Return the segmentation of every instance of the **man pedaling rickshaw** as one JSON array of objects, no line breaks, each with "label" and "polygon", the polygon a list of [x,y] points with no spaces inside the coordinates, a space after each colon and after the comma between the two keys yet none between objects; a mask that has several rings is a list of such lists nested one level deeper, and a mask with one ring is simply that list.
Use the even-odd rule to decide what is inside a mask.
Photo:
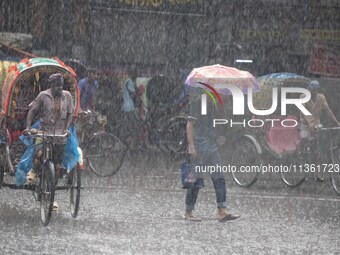
[{"label": "man pedaling rickshaw", "polygon": [[[35,100],[29,105],[30,109],[27,118],[26,129],[23,134],[27,134],[36,120],[40,120],[39,130],[46,132],[50,134],[61,135],[67,133],[67,137],[71,134],[68,129],[72,121],[74,108],[71,94],[67,91],[63,90],[64,82],[63,74],[57,73],[51,75],[48,80],[50,88],[39,93]],[[56,181],[60,177],[65,146],[67,138],[66,137],[54,137],[53,154],[53,159],[55,167],[56,177]],[[33,160],[33,166],[27,175],[27,181],[32,183],[36,181],[37,172],[42,154],[42,148],[41,139],[37,138],[36,140],[35,153]],[[58,208],[57,204],[55,204],[54,209]]]},{"label": "man pedaling rickshaw", "polygon": [[321,124],[320,119],[322,110],[324,110],[331,119],[340,127],[340,122],[337,120],[332,111],[329,107],[326,98],[323,94],[319,93],[320,88],[319,81],[314,80],[309,83],[307,88],[311,93],[311,97],[310,101],[304,104],[306,108],[312,115],[305,115],[301,112],[300,119],[301,123],[300,128],[300,136],[302,140],[312,140],[315,132],[315,128]]},{"label": "man pedaling rickshaw", "polygon": [[[311,93],[311,100],[304,104],[304,105],[311,115],[304,115],[302,112],[300,115],[300,134],[301,142],[300,151],[307,147],[310,143],[315,137],[315,133],[318,128],[322,127],[320,119],[323,109],[327,114],[336,124],[336,125],[340,127],[340,123],[337,119],[328,105],[326,98],[323,94],[319,93],[320,87],[319,82],[313,79],[309,84],[307,88]],[[322,181],[322,178],[317,178],[318,180]]]}]

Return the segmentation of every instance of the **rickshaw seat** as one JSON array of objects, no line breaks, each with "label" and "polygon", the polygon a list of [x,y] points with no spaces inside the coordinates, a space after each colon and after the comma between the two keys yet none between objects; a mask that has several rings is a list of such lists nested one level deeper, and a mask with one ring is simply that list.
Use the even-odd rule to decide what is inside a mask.
[{"label": "rickshaw seat", "polygon": [[[296,116],[290,115],[286,115],[288,116],[273,116],[273,119],[280,119],[280,121],[275,121],[273,127],[270,127],[269,130],[266,135],[266,139],[269,146],[273,151],[280,155],[283,154],[295,151],[298,145],[300,140],[300,136],[299,131],[295,128],[297,127],[283,127],[280,122],[286,119],[292,119],[297,120]],[[287,125],[292,125],[291,122],[287,122]]]}]

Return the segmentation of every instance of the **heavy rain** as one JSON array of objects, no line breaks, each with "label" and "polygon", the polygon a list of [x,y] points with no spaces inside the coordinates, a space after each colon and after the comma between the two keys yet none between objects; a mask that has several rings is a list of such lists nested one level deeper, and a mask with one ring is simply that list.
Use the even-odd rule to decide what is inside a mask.
[{"label": "heavy rain", "polygon": [[340,254],[340,110],[338,104],[340,93],[340,0],[42,0],[0,0],[0,13],[0,254]]}]

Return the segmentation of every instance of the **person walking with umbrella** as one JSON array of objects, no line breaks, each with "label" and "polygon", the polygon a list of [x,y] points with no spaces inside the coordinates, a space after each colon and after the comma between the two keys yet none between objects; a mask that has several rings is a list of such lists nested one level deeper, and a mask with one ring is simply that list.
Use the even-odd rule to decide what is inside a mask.
[{"label": "person walking with umbrella", "polygon": [[[214,128],[211,126],[214,118],[218,118],[219,110],[210,102],[207,107],[208,107],[209,111],[207,115],[201,115],[200,111],[201,107],[201,103],[200,96],[195,96],[190,103],[190,112],[188,118],[187,128],[188,152],[190,155],[193,169],[197,169],[197,167],[202,167],[206,168],[210,166],[222,165],[221,159],[216,142],[217,135]],[[214,186],[218,211],[217,220],[221,222],[238,219],[241,215],[232,214],[226,211],[227,204],[226,201],[226,187],[224,174],[221,172],[209,173]],[[194,214],[193,213],[197,198],[198,197],[199,187],[194,184],[191,188],[187,189],[186,199],[185,200],[186,208],[184,217],[188,220],[195,221],[201,221],[201,218]],[[202,178],[201,173],[195,172],[196,178]]]},{"label": "person walking with umbrella", "polygon": [[[193,69],[185,81],[186,86],[195,87],[188,90],[194,95],[189,97],[190,108],[187,125],[188,152],[191,159],[192,169],[195,169],[194,174],[196,179],[201,178],[204,171],[198,172],[197,169],[209,169],[209,166],[221,166],[222,163],[217,144],[217,134],[216,129],[212,127],[214,119],[219,119],[219,114],[222,110],[223,101],[220,97],[219,92],[226,94],[230,93],[226,85],[232,84],[239,87],[245,94],[249,86],[257,92],[259,83],[257,79],[249,73],[238,69],[219,65],[213,65]],[[217,218],[219,222],[223,222],[238,219],[240,215],[227,212],[226,189],[225,177],[222,171],[209,173],[214,186],[218,211]],[[184,218],[193,221],[199,221],[202,219],[193,213],[200,187],[196,183],[187,190],[185,201],[186,208]],[[218,99],[220,105],[211,103],[214,100],[207,100],[207,113],[202,115],[201,91],[211,96],[215,95]]]}]

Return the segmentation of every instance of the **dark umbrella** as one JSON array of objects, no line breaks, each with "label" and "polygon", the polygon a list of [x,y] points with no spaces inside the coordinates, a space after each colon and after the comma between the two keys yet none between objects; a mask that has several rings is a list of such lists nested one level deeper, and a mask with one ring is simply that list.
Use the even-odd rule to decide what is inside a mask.
[{"label": "dark umbrella", "polygon": [[77,79],[78,81],[86,76],[86,71],[87,69],[85,65],[80,61],[76,59],[69,59],[63,62],[74,70],[77,75]]}]

